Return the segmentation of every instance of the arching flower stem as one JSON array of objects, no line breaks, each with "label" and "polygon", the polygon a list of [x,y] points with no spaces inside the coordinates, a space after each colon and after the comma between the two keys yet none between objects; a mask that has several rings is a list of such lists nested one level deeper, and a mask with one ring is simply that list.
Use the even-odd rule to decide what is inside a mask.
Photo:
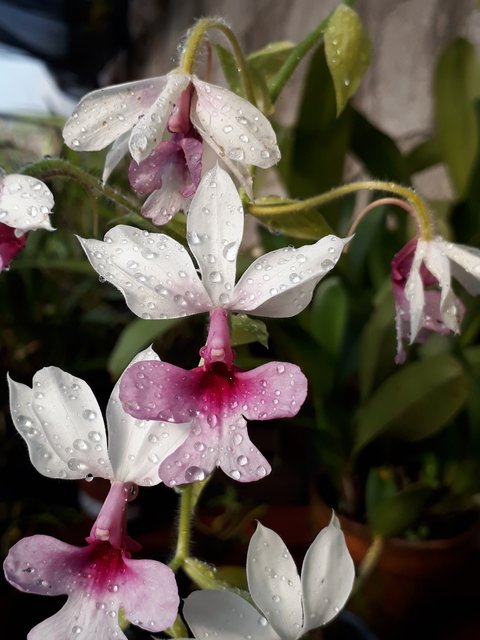
[{"label": "arching flower stem", "polygon": [[199,48],[208,31],[214,29],[219,30],[227,39],[232,50],[238,69],[242,85],[242,92],[245,98],[254,105],[256,105],[251,79],[246,60],[240,45],[232,30],[221,20],[210,18],[204,18],[199,20],[189,32],[180,63],[180,70],[191,75]]},{"label": "arching flower stem", "polygon": [[404,199],[409,206],[409,211],[415,219],[419,232],[419,236],[424,240],[431,240],[434,235],[434,219],[425,201],[412,189],[392,182],[376,181],[358,181],[337,187],[325,193],[300,201],[289,201],[284,204],[280,202],[273,204],[252,203],[247,205],[247,212],[260,218],[264,215],[285,215],[308,210],[328,204],[349,194],[364,190],[373,191],[381,191],[399,196]]}]

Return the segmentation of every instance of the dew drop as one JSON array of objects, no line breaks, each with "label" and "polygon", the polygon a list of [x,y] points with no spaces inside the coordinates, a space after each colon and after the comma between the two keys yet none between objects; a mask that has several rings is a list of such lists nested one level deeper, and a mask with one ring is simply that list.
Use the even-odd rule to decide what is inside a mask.
[{"label": "dew drop", "polygon": [[197,466],[189,466],[185,471],[184,477],[187,482],[197,482],[205,480],[206,475],[204,470]]},{"label": "dew drop", "polygon": [[224,248],[223,251],[223,255],[226,260],[230,262],[234,262],[236,260],[237,252],[237,243],[236,241],[228,243]]},{"label": "dew drop", "polygon": [[83,411],[82,415],[84,419],[90,421],[94,421],[97,417],[97,415],[95,411],[88,409],[87,409]]}]

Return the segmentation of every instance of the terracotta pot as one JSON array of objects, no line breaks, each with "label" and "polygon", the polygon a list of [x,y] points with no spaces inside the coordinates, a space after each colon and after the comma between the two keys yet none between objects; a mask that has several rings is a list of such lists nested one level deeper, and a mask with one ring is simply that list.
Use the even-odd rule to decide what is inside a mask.
[{"label": "terracotta pot", "polygon": [[[461,533],[451,538],[422,541],[409,541],[397,538],[386,541],[374,570],[351,600],[351,608],[362,616],[380,636],[390,639],[403,636],[429,638],[443,638],[442,631],[434,632],[439,620],[444,627],[449,619],[456,616],[463,621],[470,616],[478,619],[473,602],[479,600],[478,573],[480,562],[480,521],[474,516],[468,527]],[[367,526],[338,514],[347,545],[356,565],[360,564],[372,542],[371,533]],[[311,513],[318,530],[329,523],[332,510],[319,496],[316,491],[312,489],[311,504]],[[427,622],[430,628],[428,635],[415,635],[415,628]]]}]

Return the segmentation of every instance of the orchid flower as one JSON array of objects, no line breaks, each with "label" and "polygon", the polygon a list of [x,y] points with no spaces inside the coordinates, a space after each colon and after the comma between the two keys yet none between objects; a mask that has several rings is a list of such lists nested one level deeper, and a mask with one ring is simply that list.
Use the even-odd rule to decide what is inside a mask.
[{"label": "orchid flower", "polygon": [[334,515],[330,524],[319,533],[307,552],[300,577],[293,560],[282,539],[273,531],[259,524],[250,542],[247,557],[247,575],[249,590],[256,608],[236,594],[226,591],[196,591],[187,598],[184,605],[183,613],[196,638],[219,637],[230,640],[242,640],[249,637],[258,640],[296,640],[308,632],[331,621],[345,604],[352,589],[354,577],[354,566],[337,519]]},{"label": "orchid flower", "polygon": [[424,341],[432,331],[444,335],[459,332],[464,313],[464,306],[461,300],[456,297],[451,286],[451,277],[456,278],[471,295],[480,295],[480,249],[452,243],[438,237],[432,240],[414,239],[407,243],[392,261],[392,281],[396,310],[397,346],[396,363],[402,363],[406,359],[402,341],[408,338],[410,343]]},{"label": "orchid flower", "polygon": [[250,482],[262,478],[272,471],[269,463],[249,439],[245,420],[265,420],[296,415],[306,397],[308,382],[298,366],[288,363],[270,362],[251,371],[243,371],[234,366],[234,354],[230,345],[227,315],[225,311],[217,309],[211,313],[209,331],[206,344],[200,352],[204,363],[190,371],[157,360],[138,362],[125,371],[120,388],[120,398],[127,412],[140,419],[179,422],[191,421],[189,436],[177,450],[164,459],[159,468],[160,478],[169,486],[203,480],[215,467],[219,467],[230,477],[241,482]]},{"label": "orchid flower", "polygon": [[[122,378],[116,384],[110,397],[106,413],[109,436],[107,447],[106,431],[101,411],[91,389],[84,381],[69,374],[56,367],[47,367],[35,373],[32,388],[9,379],[11,412],[14,425],[27,444],[31,462],[41,474],[51,478],[74,479],[101,477],[116,482],[150,486],[160,483],[157,471],[159,463],[184,441],[188,434],[189,425],[183,424],[172,425],[162,422],[144,422],[136,420],[124,412],[119,397],[119,390]],[[158,356],[149,348],[136,355],[130,364],[145,361],[158,360]]]},{"label": "orchid flower", "polygon": [[43,182],[35,178],[18,174],[0,175],[0,272],[9,266],[11,261],[25,245],[28,231],[42,228],[48,230],[53,230],[49,218],[54,202],[53,195]]},{"label": "orchid flower", "polygon": [[[251,180],[248,168],[250,164],[267,169],[277,163],[280,157],[274,132],[267,118],[251,103],[226,89],[203,81],[193,75],[176,70],[164,76],[109,87],[91,92],[84,97],[64,127],[63,135],[66,145],[78,151],[88,151],[99,150],[114,143],[106,158],[104,181],[128,149],[133,159],[139,164],[151,155],[161,142],[166,129],[173,132],[193,129],[212,149],[251,194]],[[163,199],[168,203],[172,191],[177,192],[178,185],[174,179],[170,185],[167,180],[163,186]],[[194,161],[193,156],[198,154],[198,148],[195,144],[193,149],[184,149],[186,165],[198,164],[199,160]],[[159,167],[167,170],[168,160],[164,158],[159,162]]]},{"label": "orchid flower", "polygon": [[191,124],[189,114],[191,90],[189,88],[182,93],[178,105],[178,112],[170,117],[167,127],[172,134],[169,140],[162,141],[149,156],[138,164],[134,159],[129,165],[129,181],[134,190],[141,195],[151,194],[142,205],[141,214],[147,218],[151,218],[154,224],[160,225],[165,223],[179,210],[187,211],[191,200],[200,182],[202,167],[202,145],[201,138]]},{"label": "orchid flower", "polygon": [[[36,626],[28,635],[28,640],[63,640],[67,635],[105,640],[113,637],[126,639],[118,624],[118,612],[121,607],[131,622],[150,631],[160,631],[172,625],[180,602],[172,570],[157,561],[130,559],[130,552],[140,548],[126,533],[126,504],[134,493],[136,484],[149,486],[159,482],[157,471],[159,462],[186,438],[186,426],[139,422],[124,413],[118,398],[119,382],[114,388],[107,409],[107,423],[110,437],[107,448],[105,428],[97,402],[86,382],[55,367],[48,367],[35,374],[32,388],[9,379],[13,422],[27,443],[32,463],[39,472],[49,477],[72,479],[97,476],[112,480],[111,489],[87,539],[88,545],[82,548],[72,546],[48,536],[38,535],[20,540],[10,551],[4,565],[6,579],[20,590],[46,595],[68,594],[68,601],[58,613]],[[133,362],[157,357],[148,349],[138,355]]]},{"label": "orchid flower", "polygon": [[142,318],[165,319],[191,315],[219,308],[269,317],[290,317],[302,311],[311,300],[315,286],[334,266],[348,240],[329,235],[312,245],[306,245],[297,249],[290,247],[276,250],[254,260],[235,286],[236,260],[243,232],[244,216],[242,205],[233,181],[225,171],[216,166],[204,176],[192,201],[187,219],[187,241],[200,269],[202,280],[198,276],[196,268],[185,248],[167,235],[146,232],[124,225],[116,226],[106,234],[104,241],[79,239],[94,269],[122,292],[130,309]]}]

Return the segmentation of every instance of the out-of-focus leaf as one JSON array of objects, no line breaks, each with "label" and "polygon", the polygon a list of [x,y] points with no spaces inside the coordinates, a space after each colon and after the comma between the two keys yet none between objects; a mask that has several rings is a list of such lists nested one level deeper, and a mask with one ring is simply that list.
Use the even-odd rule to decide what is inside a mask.
[{"label": "out-of-focus leaf", "polygon": [[480,62],[474,46],[463,39],[455,39],[445,50],[440,58],[436,69],[434,85],[435,111],[438,144],[443,158],[447,165],[457,196],[464,196],[469,183],[474,162],[478,152],[478,125],[474,110],[474,100],[480,97]]},{"label": "out-of-focus leaf", "polygon": [[407,488],[392,495],[387,495],[370,505],[370,509],[367,509],[367,518],[369,526],[374,534],[378,534],[385,538],[389,538],[399,535],[412,526],[418,521],[424,511],[429,500],[433,493],[432,487],[419,482],[406,487]]},{"label": "out-of-focus leaf", "polygon": [[417,145],[410,151],[406,157],[406,161],[408,168],[410,174],[414,174],[436,165],[442,162],[442,156],[438,141],[434,136]]},{"label": "out-of-focus leaf", "polygon": [[369,64],[371,55],[371,49],[370,40],[357,13],[351,8],[341,3],[335,10],[329,20],[324,33],[325,53],[328,66],[334,82],[337,110],[337,115],[342,112],[348,100],[354,95]]},{"label": "out-of-focus leaf", "polygon": [[[323,49],[319,47],[312,57],[304,88],[297,125],[293,132],[292,149],[289,159],[291,164],[287,171],[281,171],[288,179],[286,185],[292,197],[308,198],[340,184],[342,178],[346,152],[349,145],[351,122],[351,109],[346,109],[337,119],[334,87],[326,63]],[[324,213],[329,222],[328,215],[335,215],[341,208],[340,201],[326,207]]]},{"label": "out-of-focus leaf", "polygon": [[235,93],[241,96],[241,82],[237,63],[236,65],[235,59],[231,52],[226,48],[216,43],[214,47],[220,63],[223,73],[228,85],[229,89]]},{"label": "out-of-focus leaf", "polygon": [[393,496],[397,492],[397,488],[394,476],[392,470],[387,467],[379,468],[375,467],[370,469],[367,478],[365,488],[365,506],[367,514],[374,509],[376,505],[387,497]]},{"label": "out-of-focus leaf", "polygon": [[464,404],[467,397],[468,383],[464,370],[458,361],[448,354],[443,354],[403,366],[399,371],[390,376],[358,411],[354,451],[356,455],[368,443],[378,437],[386,435],[409,441],[416,441],[428,437],[445,426]]},{"label": "out-of-focus leaf", "polygon": [[307,240],[317,240],[329,234],[334,233],[331,226],[327,222],[318,209],[307,210],[286,214],[278,213],[280,214],[262,215],[256,216],[258,220],[265,224],[272,233],[280,233],[289,237]]},{"label": "out-of-focus leaf", "polygon": [[107,366],[110,373],[114,379],[117,379],[135,355],[150,344],[156,338],[165,332],[178,322],[178,319],[160,320],[153,320],[135,319],[122,331],[109,357]]},{"label": "out-of-focus leaf", "polygon": [[337,277],[330,277],[319,284],[315,292],[311,307],[311,320],[310,331],[317,341],[332,358],[338,357],[342,349],[348,318],[349,304],[348,297],[341,279]]},{"label": "out-of-focus leaf", "polygon": [[395,352],[394,305],[390,282],[381,292],[376,302],[376,306],[364,327],[359,340],[359,361],[358,368],[360,392],[363,400],[367,398],[375,386],[380,380],[384,380],[386,376],[395,366],[394,362]]},{"label": "out-of-focus leaf", "polygon": [[231,341],[232,347],[258,342],[268,349],[268,331],[264,322],[258,319],[254,319],[242,314],[236,314],[231,316]]},{"label": "out-of-focus leaf", "polygon": [[409,182],[409,168],[404,157],[393,140],[387,135],[376,127],[357,111],[353,110],[352,139],[352,150],[357,157],[364,165],[372,176],[379,179],[391,180],[405,184]]},{"label": "out-of-focus leaf", "polygon": [[283,64],[294,47],[294,43],[288,41],[272,42],[260,50],[251,53],[248,57],[248,61],[251,67],[257,71],[261,75],[267,86]]},{"label": "out-of-focus leaf", "polygon": [[[246,97],[243,93],[241,77],[234,57],[230,51],[220,45],[215,45],[215,49],[228,85],[231,90],[242,97]],[[247,60],[247,68],[249,73],[256,104],[256,105],[265,115],[271,115],[274,109],[272,105],[268,88],[263,74]]]}]

